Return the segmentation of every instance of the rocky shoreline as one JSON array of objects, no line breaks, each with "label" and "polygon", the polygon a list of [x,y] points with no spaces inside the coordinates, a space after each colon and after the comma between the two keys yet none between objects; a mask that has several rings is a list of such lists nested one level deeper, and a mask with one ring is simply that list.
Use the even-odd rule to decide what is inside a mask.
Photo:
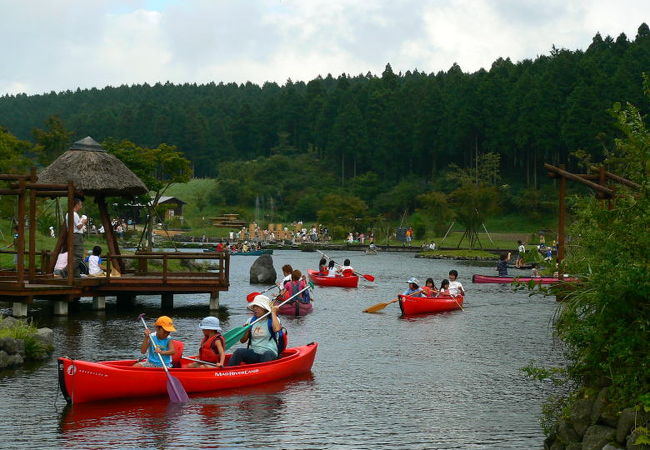
[{"label": "rocky shoreline", "polygon": [[549,450],[613,450],[618,449],[635,450],[648,449],[647,445],[634,444],[650,421],[650,413],[639,411],[635,408],[627,408],[620,411],[614,408],[608,401],[608,388],[603,388],[595,394],[581,398],[574,403],[570,409],[568,417],[559,420],[544,443],[544,449]]},{"label": "rocky shoreline", "polygon": [[21,366],[26,362],[44,360],[49,358],[54,348],[54,336],[53,331],[49,328],[38,328],[30,327],[24,321],[18,320],[12,317],[4,317],[0,316],[0,370],[3,369],[15,368]]}]

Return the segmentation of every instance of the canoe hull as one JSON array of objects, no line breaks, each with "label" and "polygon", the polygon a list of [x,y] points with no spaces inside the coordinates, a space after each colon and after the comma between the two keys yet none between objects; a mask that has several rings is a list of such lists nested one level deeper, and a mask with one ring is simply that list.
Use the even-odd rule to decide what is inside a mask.
[{"label": "canoe hull", "polygon": [[[83,361],[62,357],[58,359],[59,386],[67,402],[74,404],[117,399],[167,395],[167,376],[162,368],[139,368],[133,367],[134,360],[95,362]],[[286,349],[281,359],[265,363],[250,364],[220,369],[209,369],[171,368],[170,373],[179,380],[187,393],[195,393],[246,387],[282,379],[310,372],[314,361],[318,344],[312,343],[304,346]]]},{"label": "canoe hull", "polygon": [[308,274],[313,283],[319,286],[345,287],[350,288],[356,288],[358,285],[359,277],[355,275],[351,276],[329,277],[319,275],[319,272],[314,270],[308,270]]},{"label": "canoe hull", "polygon": [[265,254],[273,254],[273,249],[265,249],[263,250],[258,250],[246,252],[233,252],[232,251],[231,256],[259,256]]},{"label": "canoe hull", "polygon": [[312,312],[313,310],[313,304],[311,303],[294,302],[292,301],[281,306],[278,310],[278,314],[289,316],[303,316]]},{"label": "canoe hull", "polygon": [[503,277],[475,274],[472,276],[472,283],[502,283],[525,282],[533,281],[539,284],[552,284],[560,282],[574,282],[578,279],[567,277],[563,280],[559,280],[555,277]]},{"label": "canoe hull", "polygon": [[461,296],[455,297],[448,296],[438,297],[421,297],[399,296],[399,304],[403,315],[411,315],[437,313],[451,311],[461,309],[465,298]]}]

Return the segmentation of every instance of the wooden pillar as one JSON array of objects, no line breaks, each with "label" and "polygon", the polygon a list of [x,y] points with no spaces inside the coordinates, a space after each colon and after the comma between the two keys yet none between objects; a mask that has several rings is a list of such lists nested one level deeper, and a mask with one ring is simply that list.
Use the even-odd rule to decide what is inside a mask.
[{"label": "wooden pillar", "polygon": [[131,294],[118,294],[116,297],[116,301],[118,306],[124,306],[128,307],[133,306],[133,305],[135,301],[135,296]]},{"label": "wooden pillar", "polygon": [[67,316],[68,314],[68,302],[66,301],[57,300],[54,304],[54,315],[59,316]]},{"label": "wooden pillar", "polygon": [[[110,217],[108,214],[105,198],[103,195],[96,195],[95,201],[99,209],[101,221],[104,228],[105,236],[110,254],[115,255],[120,255],[119,246],[112,228]],[[125,273],[125,267],[123,259],[118,258],[112,263],[117,265],[121,273]]]},{"label": "wooden pillar", "polygon": [[169,310],[173,309],[173,293],[162,293],[161,296],[161,309],[165,310]]},{"label": "wooden pillar", "polygon": [[216,311],[218,310],[220,305],[219,302],[219,291],[214,291],[210,293],[210,298],[209,307],[210,311]]},{"label": "wooden pillar", "polygon": [[[28,253],[29,259],[29,275],[28,279],[32,282],[35,280],[36,272],[36,230],[36,191],[30,188],[29,224],[29,249]],[[37,179],[36,176],[36,171],[35,167],[32,167],[30,175],[30,182],[35,183]]]},{"label": "wooden pillar", "polygon": [[66,245],[68,257],[68,264],[67,271],[68,269],[67,279],[69,284],[74,284],[74,275],[75,271],[74,262],[74,214],[73,210],[74,206],[74,188],[71,180],[68,184],[67,206],[66,237],[67,240]]},{"label": "wooden pillar", "polygon": [[105,310],[105,296],[95,296],[97,297],[93,297],[93,310],[98,310],[100,311]]},{"label": "wooden pillar", "polygon": [[28,306],[27,303],[19,302],[13,302],[12,307],[12,316],[17,317],[27,317],[28,310]]},{"label": "wooden pillar", "polygon": [[[16,251],[16,261],[17,283],[22,286],[24,282],[24,261],[25,239],[24,232],[25,234],[25,222],[24,218],[25,214],[25,180],[21,179],[19,182],[18,207],[18,211],[17,224],[18,228],[17,232],[18,234],[15,251]],[[12,235],[14,234],[14,230],[12,229]]]}]

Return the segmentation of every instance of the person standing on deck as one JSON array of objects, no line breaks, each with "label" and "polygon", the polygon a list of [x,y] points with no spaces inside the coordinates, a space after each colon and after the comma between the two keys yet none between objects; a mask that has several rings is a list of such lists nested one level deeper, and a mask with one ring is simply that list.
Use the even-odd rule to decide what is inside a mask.
[{"label": "person standing on deck", "polygon": [[[83,199],[78,197],[74,198],[73,215],[73,234],[74,276],[79,278],[80,274],[80,264],[82,263],[84,256],[83,248],[84,236],[84,228],[88,220],[85,216],[81,218],[78,213],[83,208]],[[68,224],[68,218],[66,213],[66,227]]]}]

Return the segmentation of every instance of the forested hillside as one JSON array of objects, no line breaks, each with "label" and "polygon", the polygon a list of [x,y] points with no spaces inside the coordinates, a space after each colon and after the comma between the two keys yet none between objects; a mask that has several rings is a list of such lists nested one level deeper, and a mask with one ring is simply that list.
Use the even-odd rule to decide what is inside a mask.
[{"label": "forested hillside", "polygon": [[382,75],[328,76],[305,82],[251,84],[164,84],[111,87],[35,95],[3,96],[0,100],[0,125],[19,138],[33,140],[33,128],[42,128],[50,115],[58,115],[75,139],[90,135],[100,142],[110,138],[127,139],[142,146],[174,145],[191,160],[195,177],[216,176],[223,161],[242,161],[275,154],[313,153],[331,169],[337,184],[369,172],[378,173],[385,182],[394,183],[408,176],[431,182],[452,162],[462,167],[473,165],[476,155],[492,152],[501,155],[501,174],[512,184],[536,187],[543,162],[567,162],[571,152],[581,147],[598,159],[604,148],[610,147],[615,133],[608,110],[615,101],[630,101],[646,112],[650,110],[641,88],[641,72],[650,70],[650,29],[643,23],[633,41],[623,34],[616,38],[596,36],[586,52],[552,48],[550,54],[514,63],[508,59],[497,59],[490,69],[468,74],[455,64],[447,71],[429,75],[416,70],[396,75],[388,64]]}]

